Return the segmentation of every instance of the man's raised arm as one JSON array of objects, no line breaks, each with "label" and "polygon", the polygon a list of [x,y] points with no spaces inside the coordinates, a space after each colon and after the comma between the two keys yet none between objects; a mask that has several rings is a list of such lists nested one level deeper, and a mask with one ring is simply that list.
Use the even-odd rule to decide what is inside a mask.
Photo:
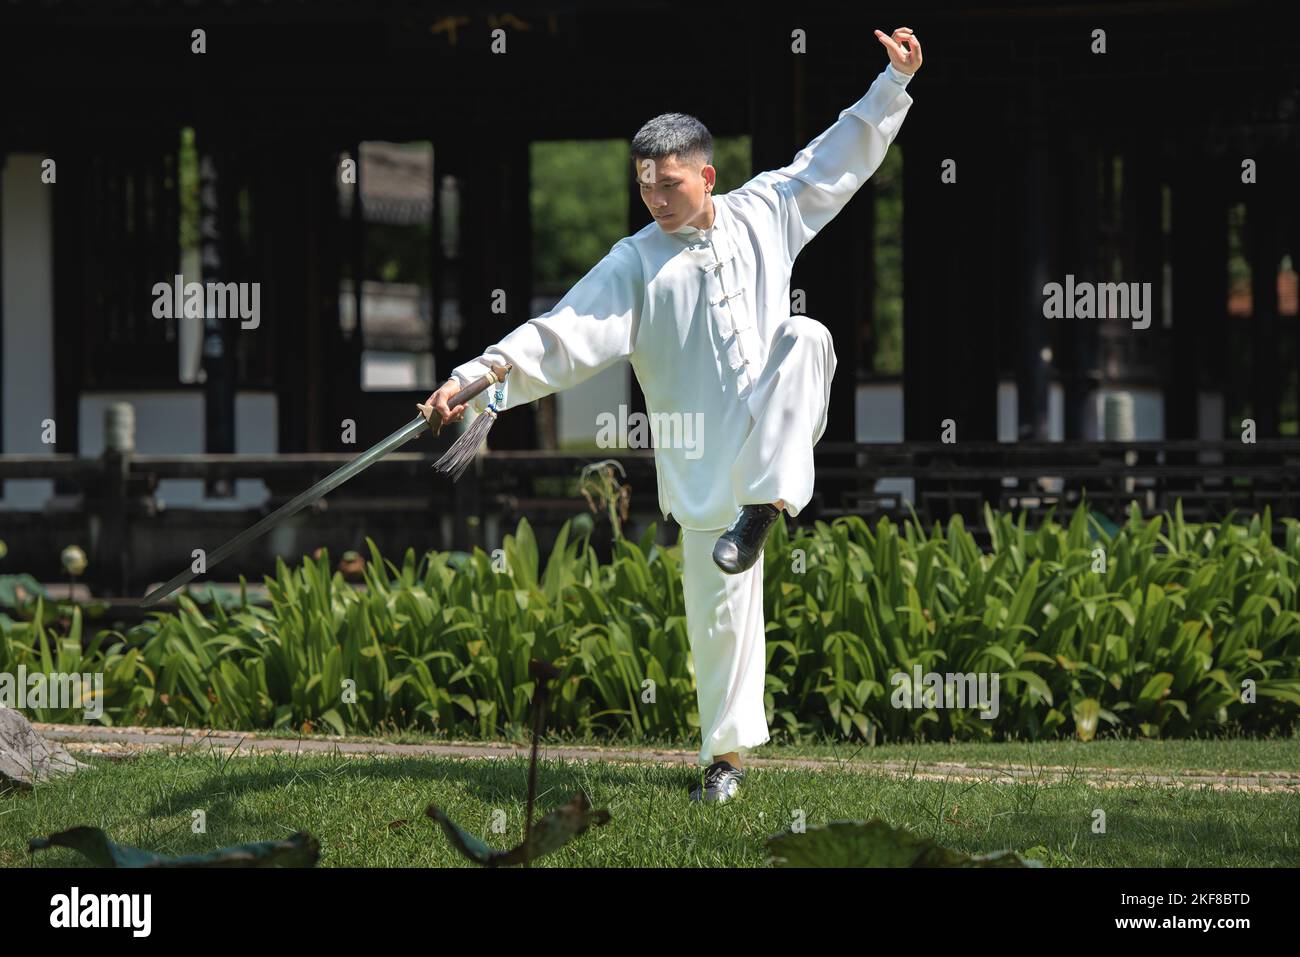
[{"label": "man's raised arm", "polygon": [[[452,394],[487,372],[489,363],[510,363],[513,367],[506,384],[504,411],[578,384],[633,352],[645,290],[639,256],[629,242],[620,241],[547,313],[521,324],[479,357],[454,368],[448,381],[430,396],[428,418],[433,410],[452,421],[463,415],[445,404]],[[468,403],[481,413],[495,390],[490,389]]]},{"label": "man's raised arm", "polygon": [[901,28],[888,37],[878,30],[876,34],[889,53],[890,61],[861,99],[841,112],[836,121],[801,150],[788,166],[759,174],[732,194],[736,200],[760,202],[777,216],[777,227],[791,261],[846,204],[882,162],[913,101],[905,88],[920,64],[920,45],[908,28]]}]

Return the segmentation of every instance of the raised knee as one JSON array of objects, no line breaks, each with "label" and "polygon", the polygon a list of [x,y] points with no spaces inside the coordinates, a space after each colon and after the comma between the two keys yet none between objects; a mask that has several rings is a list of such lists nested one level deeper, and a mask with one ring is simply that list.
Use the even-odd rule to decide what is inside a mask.
[{"label": "raised knee", "polygon": [[808,339],[814,341],[823,341],[829,343],[831,339],[830,331],[823,324],[807,315],[791,315],[782,321],[778,326],[776,332],[777,338],[789,337],[793,339]]}]

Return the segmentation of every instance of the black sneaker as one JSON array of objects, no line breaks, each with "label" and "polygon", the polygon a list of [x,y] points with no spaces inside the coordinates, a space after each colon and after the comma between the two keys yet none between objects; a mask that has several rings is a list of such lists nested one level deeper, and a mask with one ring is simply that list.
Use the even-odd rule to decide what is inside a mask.
[{"label": "black sneaker", "polygon": [[710,765],[705,771],[703,784],[696,783],[690,790],[690,799],[694,801],[715,802],[722,803],[735,796],[744,777],[744,772],[723,759]]},{"label": "black sneaker", "polygon": [[767,536],[780,513],[776,507],[770,504],[743,505],[740,514],[718,539],[713,552],[713,559],[716,565],[727,574],[736,574],[746,571],[754,565],[760,556]]}]

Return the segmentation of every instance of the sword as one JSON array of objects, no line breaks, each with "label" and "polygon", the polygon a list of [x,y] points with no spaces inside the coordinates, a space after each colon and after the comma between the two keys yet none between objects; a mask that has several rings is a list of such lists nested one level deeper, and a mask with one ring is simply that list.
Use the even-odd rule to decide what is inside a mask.
[{"label": "sword", "polygon": [[[421,411],[415,419],[258,521],[221,546],[206,558],[204,571],[211,568],[295,514],[323,497],[430,427],[430,419]],[[480,377],[455,394],[447,403],[450,409],[467,402],[496,382],[502,382],[512,367],[493,364],[490,373]],[[140,607],[150,607],[202,574],[191,567],[144,596]],[[442,423],[440,419],[432,431],[435,436],[440,434]],[[418,405],[423,410],[431,407]]]}]

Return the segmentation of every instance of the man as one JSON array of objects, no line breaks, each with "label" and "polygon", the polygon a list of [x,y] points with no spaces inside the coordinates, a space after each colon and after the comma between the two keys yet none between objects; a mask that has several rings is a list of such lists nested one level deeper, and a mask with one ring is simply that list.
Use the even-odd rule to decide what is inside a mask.
[{"label": "man", "polygon": [[[704,423],[690,450],[656,442],[655,457],[661,512],[682,526],[684,589],[687,624],[696,677],[705,779],[691,790],[692,800],[723,801],[734,795],[743,776],[740,754],[769,740],[763,699],[765,656],[761,552],[768,532],[782,509],[795,517],[811,498],[814,478],[812,447],[824,432],[836,358],[826,326],[789,310],[790,269],[800,250],[839,212],[882,161],[912,101],[904,89],[921,62],[921,46],[908,27],[889,35],[874,31],[891,60],[865,95],[782,169],[761,173],[738,189],[715,197],[711,135],[697,119],[668,113],[648,121],[631,141],[634,173],[654,222],[618,243],[551,311],[518,327],[478,359],[460,365],[426,403],[447,422],[461,418],[467,407],[446,405],[458,389],[487,371],[487,362],[513,363],[502,408],[520,405],[579,383],[621,359],[628,359],[645,395],[649,418]],[[482,411],[486,393],[469,403]]]}]

